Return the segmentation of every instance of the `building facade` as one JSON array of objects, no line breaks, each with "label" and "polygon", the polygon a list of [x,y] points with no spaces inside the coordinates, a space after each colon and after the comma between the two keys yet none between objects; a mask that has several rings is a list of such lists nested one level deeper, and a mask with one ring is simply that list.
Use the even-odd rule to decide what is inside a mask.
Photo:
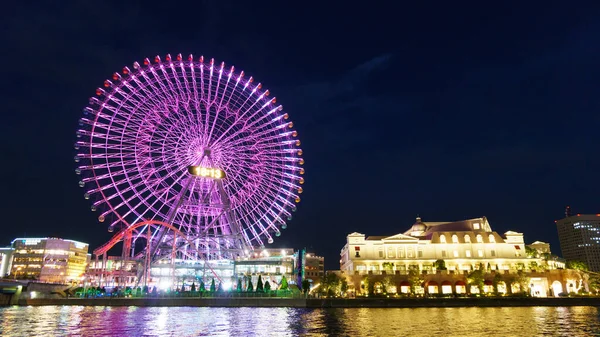
[{"label": "building facade", "polygon": [[564,258],[568,261],[584,261],[592,272],[600,272],[600,214],[579,214],[571,216],[568,211],[566,217],[556,222],[561,250]]},{"label": "building facade", "polygon": [[[150,278],[148,286],[155,286],[161,289],[183,288],[189,290],[192,284],[199,285],[201,280],[207,286],[216,276],[224,282],[223,287],[227,289],[236,285],[236,278],[243,278],[243,289],[247,289],[247,281],[251,281],[256,287],[260,275],[263,282],[268,281],[272,287],[276,287],[281,283],[281,279],[285,276],[288,282],[293,284],[296,265],[297,254],[293,249],[284,248],[280,249],[261,249],[248,252],[248,256],[234,260],[220,260],[207,263],[201,260],[195,261],[177,261],[173,264],[166,261],[159,261],[153,264],[150,269]],[[116,287],[134,286],[139,285],[136,278],[140,275],[139,271],[143,269],[142,262],[131,259],[125,261],[119,256],[108,256],[106,261],[102,260],[92,260],[86,278],[87,284],[95,286]]]},{"label": "building facade", "polygon": [[258,276],[260,275],[263,283],[269,281],[272,289],[276,289],[281,283],[282,277],[286,277],[287,282],[293,284],[297,258],[297,254],[293,249],[285,248],[280,249],[264,249],[251,252],[249,257],[237,259],[234,263],[234,275],[245,278],[243,286],[247,287],[245,282],[250,279],[255,287],[258,281]]},{"label": "building facade", "polygon": [[[376,293],[389,284],[387,292],[408,294],[411,290],[423,294],[452,294],[490,292],[495,291],[502,293],[530,291],[533,296],[557,296],[568,289],[572,291],[581,289],[580,285],[576,287],[575,277],[561,279],[564,273],[558,272],[549,276],[548,271],[564,268],[564,262],[551,258],[549,245],[538,241],[529,248],[530,252],[542,251],[544,253],[527,253],[522,233],[508,231],[502,235],[494,231],[485,217],[453,222],[424,222],[418,217],[413,225],[406,232],[388,236],[369,236],[359,233],[352,233],[347,236],[347,242],[341,251],[340,267],[342,272],[354,285],[354,292],[366,294],[368,284],[377,284],[377,288],[368,290]],[[482,284],[475,286],[469,275],[478,270],[484,280]]]},{"label": "building facade", "polygon": [[88,244],[76,241],[57,238],[18,238],[12,241],[11,246],[13,250],[10,278],[21,279],[30,279],[42,282],[67,284],[71,283],[80,283],[85,272],[88,260]]},{"label": "building facade", "polygon": [[0,257],[1,261],[0,272],[0,278],[4,278],[9,276],[11,269],[13,258],[14,249],[11,247],[2,247],[4,248],[0,248]]},{"label": "building facade", "polygon": [[310,280],[311,283],[315,284],[319,282],[325,275],[324,262],[324,257],[319,256],[314,253],[307,252],[305,258],[305,264],[304,277]]},{"label": "building facade", "polygon": [[502,235],[492,230],[486,218],[479,218],[455,222],[422,222],[420,217],[417,221],[407,232],[389,236],[366,236],[360,233],[353,233],[347,236],[347,243],[341,251],[341,270],[348,274],[359,274],[389,272],[405,273],[412,268],[429,272],[435,272],[437,268],[436,261],[443,261],[445,269],[452,271],[471,271],[482,265],[487,269],[496,270],[522,270],[530,268],[531,262],[541,263],[541,259],[533,261],[526,255],[525,246],[522,233],[509,231]]}]

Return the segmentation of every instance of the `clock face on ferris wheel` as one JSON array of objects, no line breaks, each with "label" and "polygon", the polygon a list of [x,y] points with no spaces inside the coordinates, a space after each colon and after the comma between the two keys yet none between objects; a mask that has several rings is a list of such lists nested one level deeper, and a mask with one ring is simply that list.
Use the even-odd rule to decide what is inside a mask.
[{"label": "clock face on ferris wheel", "polygon": [[[292,122],[273,96],[251,77],[210,59],[166,55],[164,61],[158,56],[122,69],[104,82],[83,112],[77,133],[76,173],[82,176],[79,185],[85,189],[84,198],[92,200],[92,210],[100,212],[97,220],[108,223],[109,228],[125,228],[143,220],[168,221],[183,232],[193,236],[202,231],[224,234],[238,232],[247,246],[256,247],[273,242],[273,236],[279,236],[290,220],[303,191],[304,174],[301,144]],[[217,198],[226,201],[229,214],[225,220],[214,221],[220,211],[215,208],[198,206],[215,203]],[[207,228],[211,222],[215,228]]]}]

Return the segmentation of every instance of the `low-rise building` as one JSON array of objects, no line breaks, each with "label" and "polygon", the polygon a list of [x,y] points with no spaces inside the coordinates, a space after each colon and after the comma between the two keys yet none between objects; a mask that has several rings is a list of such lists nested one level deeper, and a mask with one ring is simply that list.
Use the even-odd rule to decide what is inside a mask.
[{"label": "low-rise building", "polygon": [[309,280],[313,283],[317,283],[325,276],[324,261],[324,257],[316,255],[315,253],[311,253],[307,252],[305,258],[305,266],[304,277]]},{"label": "low-rise building", "polygon": [[234,274],[238,277],[245,277],[245,279],[251,279],[254,286],[256,286],[258,281],[259,274],[263,282],[269,281],[272,289],[276,289],[285,275],[287,282],[294,283],[295,263],[297,258],[294,249],[284,248],[282,249],[268,249],[256,250],[250,253],[249,257],[244,258],[240,258],[234,261]]},{"label": "low-rise building", "polygon": [[[416,222],[405,232],[387,236],[368,236],[357,232],[347,235],[347,242],[341,251],[341,271],[353,280],[357,292],[366,292],[363,276],[382,275],[379,286],[387,282],[394,291],[400,293],[407,293],[409,289],[419,288],[422,293],[432,292],[437,294],[473,292],[491,290],[494,282],[501,279],[495,275],[513,275],[511,279],[518,279],[521,283],[525,282],[534,296],[546,296],[550,287],[548,279],[541,275],[544,271],[564,267],[564,263],[540,254],[527,254],[522,232],[508,231],[502,235],[494,231],[485,217],[453,222],[424,222],[418,216]],[[485,287],[469,289],[467,275],[479,269],[486,278]],[[552,286],[557,295],[567,288],[567,281]],[[549,245],[538,242],[533,246],[550,254]],[[392,287],[392,280],[385,275],[398,275],[398,284]],[[525,273],[531,273],[527,278],[514,276]],[[424,280],[417,283],[415,275]],[[511,292],[504,287],[504,292]],[[409,281],[410,276],[415,280]]]},{"label": "low-rise building", "polygon": [[9,273],[10,274],[13,258],[14,248],[10,247],[4,247],[0,248],[0,257],[1,261],[0,270],[0,278],[3,278],[8,277]]},{"label": "low-rise building", "polygon": [[76,241],[57,238],[18,238],[12,241],[11,246],[13,250],[13,259],[11,269],[10,277],[17,279],[30,279],[42,282],[67,284],[72,283],[80,283],[86,270],[88,255],[88,244]]},{"label": "low-rise building", "polygon": [[[523,233],[509,231],[502,235],[492,230],[485,217],[455,222],[424,222],[418,217],[416,223],[406,232],[388,236],[369,236],[359,233],[352,233],[347,236],[347,243],[341,251],[341,270],[349,274],[383,273],[405,273],[412,268],[430,272],[434,272],[442,266],[438,265],[443,262],[443,268],[454,271],[470,271],[481,265],[488,269],[497,270],[521,270],[529,268],[532,261],[526,254]],[[535,259],[536,263],[541,263],[543,259]]]}]

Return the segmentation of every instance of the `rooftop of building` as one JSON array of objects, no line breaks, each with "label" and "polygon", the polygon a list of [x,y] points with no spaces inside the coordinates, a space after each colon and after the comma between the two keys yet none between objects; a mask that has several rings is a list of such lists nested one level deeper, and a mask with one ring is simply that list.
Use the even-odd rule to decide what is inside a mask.
[{"label": "rooftop of building", "polygon": [[[459,243],[470,241],[476,242],[477,236],[481,235],[484,242],[504,242],[506,237],[517,236],[522,236],[522,233],[511,231],[507,231],[503,236],[493,231],[486,217],[475,218],[457,221],[439,222],[422,221],[421,217],[418,216],[415,223],[407,230],[403,233],[390,236],[368,236],[364,240],[372,241],[429,240],[433,242],[440,242],[442,234],[448,242],[452,242],[451,239],[456,234]],[[355,232],[348,235],[349,237],[354,236],[364,236],[364,234]]]},{"label": "rooftop of building", "polygon": [[86,246],[90,246],[86,243],[85,243],[73,240],[60,238],[52,237],[47,237],[41,238],[37,237],[39,238],[16,238],[12,241],[11,242],[11,247],[17,241],[22,241],[27,245],[34,245],[39,243],[43,241],[48,241],[53,240],[69,242],[73,243],[77,246],[81,247]]}]

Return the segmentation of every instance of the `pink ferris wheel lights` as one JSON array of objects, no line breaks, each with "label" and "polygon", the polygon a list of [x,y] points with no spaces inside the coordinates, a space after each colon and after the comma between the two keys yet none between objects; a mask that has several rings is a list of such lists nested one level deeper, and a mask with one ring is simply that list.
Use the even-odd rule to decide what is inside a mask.
[{"label": "pink ferris wheel lights", "polygon": [[[133,62],[133,71],[126,66],[120,73],[113,73],[112,80],[106,80],[84,110],[87,118],[81,119],[76,150],[77,173],[81,175],[85,198],[93,202],[93,209],[103,209],[98,221],[110,223],[110,227],[129,226],[144,219],[167,222],[192,239],[197,247],[194,254],[200,254],[205,258],[225,258],[245,247],[262,247],[287,227],[286,219],[290,219],[303,192],[304,174],[302,154],[297,132],[282,106],[274,106],[277,101],[261,83],[255,84],[252,76],[240,83],[246,74],[231,66],[224,78],[225,63],[221,61],[218,70],[213,72],[215,60],[211,58],[206,64],[202,55],[196,62],[191,53],[184,64],[181,54],[177,54],[175,63],[169,53],[162,64],[159,56],[154,57],[154,64],[146,57],[142,63]],[[183,257],[187,248],[177,247]]]}]

